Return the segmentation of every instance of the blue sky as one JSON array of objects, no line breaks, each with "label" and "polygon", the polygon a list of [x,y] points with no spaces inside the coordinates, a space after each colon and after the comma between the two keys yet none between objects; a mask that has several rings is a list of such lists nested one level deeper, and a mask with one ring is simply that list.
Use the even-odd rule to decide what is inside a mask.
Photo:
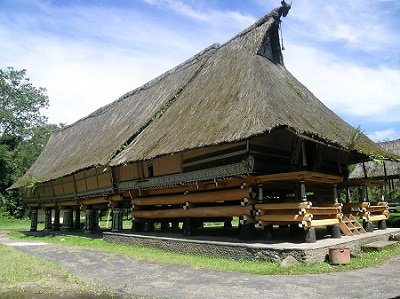
[{"label": "blue sky", "polygon": [[[194,55],[215,42],[223,43],[281,4],[279,0],[255,0],[251,1],[235,0],[81,0],[0,0],[0,68],[12,66],[18,69],[27,69],[27,74],[35,85],[45,87],[50,98],[50,108],[44,112],[52,123],[72,123],[123,95]],[[293,7],[287,18],[283,19],[284,56],[287,69],[312,91],[322,102],[353,126],[358,126],[373,139],[377,141],[400,138],[400,32],[400,0],[334,0],[330,1],[294,0]]]}]

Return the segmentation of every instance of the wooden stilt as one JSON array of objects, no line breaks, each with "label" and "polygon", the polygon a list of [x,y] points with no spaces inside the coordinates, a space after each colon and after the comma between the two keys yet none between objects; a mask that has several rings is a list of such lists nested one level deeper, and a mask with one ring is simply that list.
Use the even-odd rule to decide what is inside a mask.
[{"label": "wooden stilt", "polygon": [[38,217],[38,208],[32,208],[31,211],[31,222],[30,231],[37,231]]},{"label": "wooden stilt", "polygon": [[54,210],[54,219],[52,227],[52,230],[57,231],[60,229],[60,210],[58,206],[56,206]]}]

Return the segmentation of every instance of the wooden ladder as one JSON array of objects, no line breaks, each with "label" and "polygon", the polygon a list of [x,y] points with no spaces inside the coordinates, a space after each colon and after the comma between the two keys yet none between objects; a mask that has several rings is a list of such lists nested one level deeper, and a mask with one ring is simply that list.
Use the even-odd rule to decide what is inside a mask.
[{"label": "wooden ladder", "polygon": [[344,235],[349,236],[358,235],[366,232],[364,229],[354,217],[352,214],[347,214],[349,215],[344,215],[342,219],[339,224],[339,226]]}]

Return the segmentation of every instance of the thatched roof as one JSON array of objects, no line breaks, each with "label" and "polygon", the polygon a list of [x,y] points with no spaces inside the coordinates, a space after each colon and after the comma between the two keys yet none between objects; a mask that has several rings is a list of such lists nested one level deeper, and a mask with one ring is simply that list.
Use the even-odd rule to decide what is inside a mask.
[{"label": "thatched roof", "polygon": [[[39,182],[49,181],[97,165],[117,165],[206,146],[237,141],[265,133],[281,127],[287,127],[296,132],[326,143],[349,149],[355,130],[324,105],[304,86],[290,74],[279,60],[273,62],[266,57],[258,54],[261,48],[265,46],[272,31],[278,31],[273,18],[269,14],[222,46],[214,45],[177,67],[139,88],[125,95],[118,100],[69,126],[54,133],[40,156],[25,176],[13,185],[14,188],[23,185],[26,178],[32,175]],[[362,134],[353,148],[361,154],[377,156],[384,156],[388,154]]]},{"label": "thatched roof", "polygon": [[[400,162],[390,161],[384,161],[386,162],[378,161],[364,162],[366,173],[368,178],[385,178],[385,168],[386,170],[386,177],[395,177],[400,178]],[[400,139],[396,139],[398,140],[387,141],[379,143],[383,148],[395,154],[400,155]],[[357,164],[356,168],[352,172],[348,178],[354,179],[365,178],[364,170],[362,164]]]},{"label": "thatched roof", "polygon": [[132,139],[162,111],[166,109],[176,98],[184,86],[190,82],[208,58],[219,45],[213,45],[194,57],[137,89],[126,94],[116,101],[99,109],[88,116],[69,126],[56,131],[52,134],[46,146],[36,161],[28,171],[12,188],[18,187],[25,184],[25,181],[32,177],[39,182],[48,181],[97,165],[105,165]]}]

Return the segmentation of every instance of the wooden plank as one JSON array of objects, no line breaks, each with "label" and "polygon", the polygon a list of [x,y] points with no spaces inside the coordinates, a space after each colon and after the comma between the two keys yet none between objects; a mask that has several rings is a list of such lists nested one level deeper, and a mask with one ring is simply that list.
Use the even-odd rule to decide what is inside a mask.
[{"label": "wooden plank", "polygon": [[103,197],[98,197],[96,198],[92,198],[88,199],[80,200],[80,203],[84,205],[88,205],[101,204],[108,203],[108,200]]},{"label": "wooden plank", "polygon": [[285,213],[286,214],[298,215],[302,215],[306,214],[306,209],[302,208],[303,209],[294,209],[276,210],[261,210],[261,209],[256,211],[256,215],[258,216],[265,215],[281,215]]},{"label": "wooden plank", "polygon": [[332,218],[334,219],[325,219],[317,220],[307,221],[306,227],[315,227],[326,226],[330,226],[334,225],[339,224],[340,220],[336,218]]},{"label": "wooden plank", "polygon": [[388,208],[384,206],[371,206],[367,208],[367,211],[371,213],[382,212],[386,211]]},{"label": "wooden plank", "polygon": [[303,215],[283,214],[279,215],[266,215],[256,216],[256,220],[260,221],[271,222],[279,221],[282,222],[295,222],[310,221],[313,219],[313,215],[307,215],[309,214]]},{"label": "wooden plank", "polygon": [[69,200],[67,201],[60,201],[59,204],[61,206],[78,206],[79,204],[80,203],[74,200]]},{"label": "wooden plank", "polygon": [[258,224],[263,227],[267,226],[278,225],[291,225],[296,224],[303,229],[304,225],[302,222],[292,222],[276,221],[272,222],[262,221],[258,221]]},{"label": "wooden plank", "polygon": [[265,204],[256,204],[255,207],[256,209],[267,210],[287,210],[294,209],[311,208],[312,204],[311,202],[303,202],[299,203],[285,203]]},{"label": "wooden plank", "polygon": [[368,218],[369,221],[373,222],[378,221],[387,220],[387,216],[385,215],[370,215]]},{"label": "wooden plank", "polygon": [[234,187],[239,187],[244,184],[251,185],[255,184],[256,182],[254,177],[247,177],[245,178],[234,178],[226,180],[222,180],[214,182],[215,181],[199,182],[196,184],[190,184],[183,186],[179,186],[168,188],[154,189],[144,190],[140,190],[141,196],[153,196],[173,194],[189,192],[194,192],[212,190],[224,189]]},{"label": "wooden plank", "polygon": [[311,207],[313,208],[306,209],[306,212],[310,214],[317,215],[328,215],[339,214],[341,213],[341,209],[339,208],[334,208],[336,207],[331,208],[317,207]]},{"label": "wooden plank", "polygon": [[183,204],[187,202],[194,203],[207,203],[223,201],[236,201],[241,200],[245,198],[249,198],[251,190],[248,188],[244,189],[237,189],[220,191],[192,193],[177,195],[160,196],[135,198],[131,201],[135,205],[149,206],[156,205],[164,205]]},{"label": "wooden plank", "polygon": [[185,209],[175,209],[153,210],[143,210],[133,211],[131,215],[135,218],[144,219],[154,219],[177,218],[191,217],[196,218],[221,217],[232,217],[245,216],[252,217],[252,211],[251,207],[233,206],[223,206],[221,207],[201,207],[184,210]]},{"label": "wooden plank", "polygon": [[303,180],[307,182],[322,183],[327,183],[331,184],[338,183],[342,181],[342,177],[314,172],[306,171],[301,171],[297,172],[294,172],[274,174],[269,175],[257,176],[256,179],[258,182],[265,183],[275,181],[298,181]]}]

